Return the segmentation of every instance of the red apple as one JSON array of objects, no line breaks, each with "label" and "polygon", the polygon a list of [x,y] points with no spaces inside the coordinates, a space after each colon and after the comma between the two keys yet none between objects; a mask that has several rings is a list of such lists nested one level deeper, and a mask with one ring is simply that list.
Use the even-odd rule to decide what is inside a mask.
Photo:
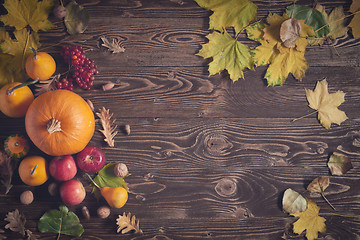
[{"label": "red apple", "polygon": [[49,167],[49,171],[51,176],[53,176],[56,180],[61,181],[66,181],[71,179],[76,175],[77,171],[77,167],[74,158],[70,155],[64,155],[66,156],[61,156],[53,158],[50,162]]},{"label": "red apple", "polygon": [[104,167],[106,160],[105,153],[99,148],[95,146],[86,146],[82,151],[77,154],[76,158],[76,162],[79,168],[83,171],[87,173],[95,173],[102,169]]},{"label": "red apple", "polygon": [[83,185],[80,181],[73,179],[72,179],[61,184],[60,189],[60,195],[62,200],[65,204],[70,206],[79,204],[85,199],[86,193],[85,189]]}]

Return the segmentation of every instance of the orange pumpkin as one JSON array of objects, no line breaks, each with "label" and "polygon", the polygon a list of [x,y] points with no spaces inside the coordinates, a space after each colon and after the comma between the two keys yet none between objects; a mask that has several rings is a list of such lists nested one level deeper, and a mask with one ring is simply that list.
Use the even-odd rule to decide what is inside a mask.
[{"label": "orange pumpkin", "polygon": [[85,100],[74,92],[66,90],[57,90],[44,93],[35,99],[28,109],[25,119],[25,125],[28,136],[39,149],[49,155],[55,156],[70,155],[80,152],[89,142],[94,134],[95,124],[94,114]]}]

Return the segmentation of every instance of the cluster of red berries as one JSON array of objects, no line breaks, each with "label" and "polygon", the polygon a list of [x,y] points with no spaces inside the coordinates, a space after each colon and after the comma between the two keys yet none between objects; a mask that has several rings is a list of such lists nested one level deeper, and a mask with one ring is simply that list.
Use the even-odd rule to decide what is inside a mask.
[{"label": "cluster of red berries", "polygon": [[89,90],[93,86],[93,82],[95,78],[94,74],[95,75],[99,73],[96,66],[93,61],[86,57],[85,52],[81,46],[63,46],[60,54],[63,58],[65,62],[70,65],[70,71],[66,78],[63,78],[56,83],[56,87],[59,89],[66,89],[71,91],[73,90],[74,82],[76,82],[81,89]]}]

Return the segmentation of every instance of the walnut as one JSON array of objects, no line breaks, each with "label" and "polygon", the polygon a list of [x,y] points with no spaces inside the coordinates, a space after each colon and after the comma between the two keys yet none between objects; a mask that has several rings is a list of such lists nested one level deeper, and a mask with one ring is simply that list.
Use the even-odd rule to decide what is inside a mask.
[{"label": "walnut", "polygon": [[25,191],[20,195],[20,202],[23,204],[28,205],[32,203],[34,199],[33,193],[29,190]]},{"label": "walnut", "polygon": [[103,207],[99,207],[97,210],[97,213],[99,217],[105,219],[103,218],[107,218],[110,214],[110,208],[106,206],[101,206]]}]

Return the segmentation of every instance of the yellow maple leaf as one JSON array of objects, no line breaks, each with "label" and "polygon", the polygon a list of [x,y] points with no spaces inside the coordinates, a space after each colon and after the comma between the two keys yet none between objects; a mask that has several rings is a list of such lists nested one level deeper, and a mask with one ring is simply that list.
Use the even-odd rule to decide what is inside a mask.
[{"label": "yellow maple leaf", "polygon": [[209,63],[209,74],[212,75],[219,73],[225,69],[228,71],[231,80],[236,81],[240,78],[244,78],[243,70],[246,68],[253,69],[253,62],[250,53],[250,48],[230,36],[227,32],[221,33],[215,31],[206,36],[210,41],[202,46],[202,48],[197,55],[198,55],[204,58],[208,58],[212,57],[213,61]]},{"label": "yellow maple leaf", "polygon": [[45,31],[51,29],[54,25],[47,19],[52,9],[53,5],[53,0],[44,0],[40,1],[36,0],[5,0],[4,6],[7,10],[9,12],[5,15],[0,16],[0,21],[4,22],[5,25],[14,26],[18,30],[22,29],[29,25],[35,33],[40,30]]},{"label": "yellow maple leaf", "polygon": [[310,109],[311,108],[318,111],[318,118],[320,122],[326,129],[330,129],[331,123],[334,123],[339,125],[348,118],[344,111],[339,110],[337,107],[341,105],[344,101],[345,93],[339,90],[337,92],[329,94],[328,91],[328,84],[325,78],[324,80],[318,81],[314,90],[306,89],[305,90]]},{"label": "yellow maple leaf", "polygon": [[6,31],[4,27],[0,27],[0,42],[10,39],[8,32]]},{"label": "yellow maple leaf", "polygon": [[303,212],[291,214],[292,216],[299,217],[299,218],[293,225],[293,229],[294,233],[299,234],[306,230],[306,238],[309,240],[313,240],[318,238],[318,232],[323,233],[327,232],[326,231],[325,218],[319,216],[319,213],[320,207],[317,206],[315,202],[309,199],[306,199],[307,203],[307,209]]},{"label": "yellow maple leaf", "polygon": [[209,21],[210,29],[214,29],[223,32],[226,27],[234,27],[236,34],[240,32],[252,21],[256,19],[257,6],[249,0],[195,0],[198,4],[200,6],[206,9],[213,11]]},{"label": "yellow maple leaf", "polygon": [[355,39],[356,38],[360,38],[360,0],[353,0],[353,1],[350,7],[350,12],[354,14],[355,14],[350,23],[348,26],[352,29],[352,33]]},{"label": "yellow maple leaf", "polygon": [[[304,20],[300,20],[301,29],[299,38],[296,42],[294,47],[288,48],[284,46],[280,38],[280,29],[283,22],[290,18],[285,14],[281,16],[277,14],[269,14],[267,21],[270,24],[264,28],[260,25],[247,29],[247,33],[251,35],[251,39],[259,41],[261,45],[255,48],[251,53],[254,59],[254,63],[259,66],[269,64],[265,77],[267,80],[269,86],[282,85],[291,72],[296,79],[301,80],[305,74],[306,70],[308,69],[308,65],[304,55],[308,42],[306,38],[309,36],[314,36],[315,34],[312,27],[305,24]],[[263,34],[262,39],[258,40],[260,36],[259,32],[262,28]]]}]

